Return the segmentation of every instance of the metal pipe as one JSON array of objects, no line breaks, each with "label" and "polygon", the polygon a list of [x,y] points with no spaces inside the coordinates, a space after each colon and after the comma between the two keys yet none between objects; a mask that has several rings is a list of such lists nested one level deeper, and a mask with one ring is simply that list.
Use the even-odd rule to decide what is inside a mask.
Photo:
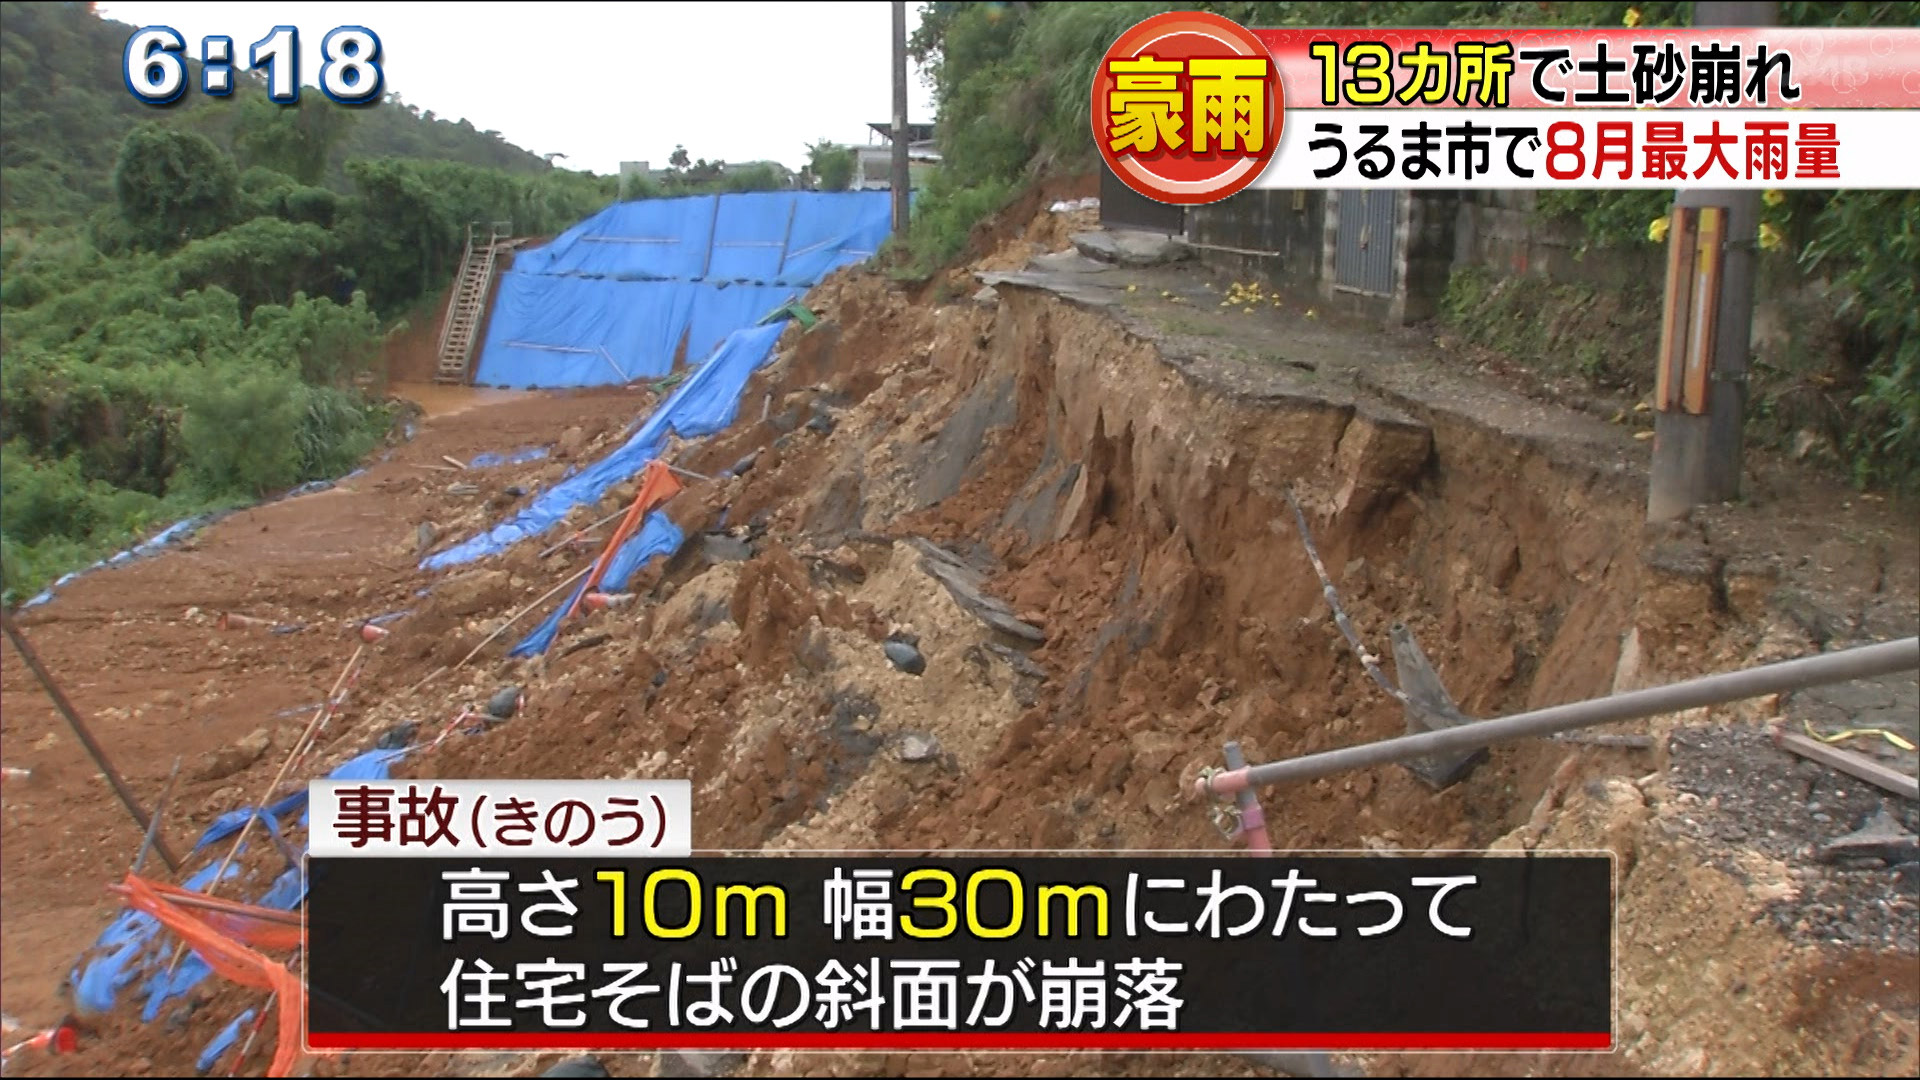
[{"label": "metal pipe", "polygon": [[577,540],[584,538],[586,534],[624,515],[627,509],[624,505],[600,519],[582,527],[564,539],[550,546],[539,553],[539,558],[544,559]]},{"label": "metal pipe", "polygon": [[1546,708],[1505,718],[1473,722],[1444,730],[1401,737],[1218,774],[1197,782],[1199,794],[1226,795],[1251,787],[1303,782],[1339,772],[1414,759],[1430,755],[1471,750],[1510,740],[1548,735],[1579,728],[1721,704],[1815,686],[1869,678],[1920,667],[1920,636],[1813,656],[1606,697]]},{"label": "metal pipe", "polygon": [[[186,891],[161,893],[168,903],[189,908],[212,911],[237,917],[295,927],[303,926],[302,917],[296,913],[279,911],[233,901],[227,901]],[[128,891],[126,885],[117,883],[108,886],[108,891],[123,895]]]},{"label": "metal pipe", "polygon": [[103,749],[15,623],[10,613],[0,608],[0,625],[20,656],[112,788],[117,797],[144,834],[153,832],[153,848],[171,872],[178,873],[181,865],[180,859],[152,824],[153,820],[142,808],[120,773],[114,768]]},{"label": "metal pipe", "polygon": [[790,240],[795,219],[797,215],[798,200],[796,198],[790,205],[789,215],[782,241],[780,245],[781,251],[780,259],[775,276],[776,282],[784,273],[784,268],[789,256]]},{"label": "metal pipe", "polygon": [[710,221],[710,230],[700,279],[704,281],[710,272],[714,244],[717,234],[717,225],[721,204],[721,195],[717,191],[713,197],[713,215]]},{"label": "metal pipe", "polygon": [[164,815],[182,763],[182,757],[176,756],[167,783],[160,796],[150,817],[147,830],[132,866],[131,873],[140,874],[146,858],[156,841],[159,824]]}]

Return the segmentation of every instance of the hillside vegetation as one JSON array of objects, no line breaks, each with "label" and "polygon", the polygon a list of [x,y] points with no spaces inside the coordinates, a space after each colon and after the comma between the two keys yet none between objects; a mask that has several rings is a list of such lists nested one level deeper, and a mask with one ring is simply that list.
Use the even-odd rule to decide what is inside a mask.
[{"label": "hillside vegetation", "polygon": [[422,114],[393,96],[369,108],[347,109],[309,92],[297,107],[276,107],[249,81],[226,101],[192,93],[165,110],[140,105],[122,86],[119,57],[132,27],[101,19],[87,5],[0,4],[0,436],[0,567],[9,601],[161,524],[214,506],[251,500],[347,471],[387,433],[386,404],[369,393],[383,331],[393,318],[446,286],[470,222],[512,221],[520,233],[557,232],[613,200],[614,180],[560,169],[490,133]]},{"label": "hillside vegetation", "polygon": [[[961,253],[973,224],[1003,206],[1021,184],[1050,170],[1100,167],[1090,130],[1090,88],[1099,57],[1129,26],[1166,8],[1152,3],[942,3],[927,3],[910,49],[935,90],[942,164],[916,205],[912,230],[899,257],[910,273],[925,273]],[[1920,272],[1920,193],[1906,191],[1807,192],[1769,198],[1762,240],[1775,259],[1796,261],[1800,273],[1829,283],[1835,315],[1863,343],[1844,370],[1821,374],[1819,393],[1844,415],[1845,452],[1856,481],[1870,486],[1920,483]],[[1432,26],[1684,26],[1692,21],[1692,3],[1536,2],[1529,0],[1401,0],[1397,2],[1203,2],[1185,6],[1212,11],[1249,27]],[[1669,191],[1543,191],[1540,212],[1571,227],[1592,247],[1653,244],[1648,225],[1671,205]],[[1920,26],[1920,3],[1791,1],[1780,4],[1780,23],[1794,26]],[[1774,407],[1775,387],[1759,386],[1752,415],[1764,418]]]}]

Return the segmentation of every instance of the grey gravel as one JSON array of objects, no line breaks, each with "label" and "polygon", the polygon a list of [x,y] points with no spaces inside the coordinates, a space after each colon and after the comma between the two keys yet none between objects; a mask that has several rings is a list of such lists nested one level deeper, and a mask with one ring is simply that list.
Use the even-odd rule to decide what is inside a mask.
[{"label": "grey gravel", "polygon": [[1775,747],[1765,729],[1749,725],[1682,728],[1671,736],[1668,781],[1685,805],[1673,820],[1679,831],[1702,844],[1714,866],[1744,880],[1737,854],[1745,848],[1785,863],[1797,885],[1797,895],[1768,904],[1766,914],[1796,941],[1920,953],[1920,876],[1900,866],[1846,864],[1826,865],[1821,856],[1829,844],[1857,831],[1884,813],[1890,822],[1909,832],[1920,831],[1920,807],[1871,785]]}]

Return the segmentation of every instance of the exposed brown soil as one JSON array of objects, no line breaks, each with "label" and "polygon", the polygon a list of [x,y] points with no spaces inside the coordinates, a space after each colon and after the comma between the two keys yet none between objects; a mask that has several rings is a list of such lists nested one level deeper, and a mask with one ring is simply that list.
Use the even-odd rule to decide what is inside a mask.
[{"label": "exposed brown soil", "polygon": [[[1351,618],[1379,651],[1393,621],[1410,626],[1465,711],[1484,717],[1815,649],[1817,639],[1781,607],[1797,595],[1858,637],[1874,618],[1911,627],[1920,536],[1888,506],[1856,501],[1827,520],[1878,537],[1878,547],[1822,549],[1815,571],[1779,566],[1764,590],[1743,585],[1741,553],[1814,548],[1828,493],[1782,481],[1813,509],[1787,515],[1773,501],[1711,514],[1691,532],[1642,534],[1638,472],[1646,449],[1625,430],[1552,411],[1351,328],[1275,322],[1237,353],[1155,327],[1156,308],[1094,311],[1030,288],[1002,287],[997,303],[931,304],[870,271],[839,274],[808,297],[822,326],[784,338],[776,362],[750,385],[734,429],[675,453],[685,467],[713,477],[758,450],[744,476],[691,482],[669,511],[686,530],[764,526],[749,559],[707,558],[699,542],[639,579],[640,602],[577,623],[540,662],[505,661],[506,636],[471,666],[417,687],[590,557],[586,547],[539,558],[540,541],[448,575],[421,600],[417,526],[430,519],[449,544],[506,516],[505,486],[551,483],[565,459],[459,475],[423,469],[442,455],[565,442],[575,461],[594,459],[648,402],[640,394],[530,395],[428,419],[418,439],[344,488],[235,515],[186,550],[84,579],[25,622],[144,798],[159,790],[175,753],[189,762],[266,725],[275,749],[229,778],[182,783],[168,834],[176,840],[265,785],[301,717],[269,722],[274,710],[318,699],[354,648],[348,621],[413,606],[374,655],[314,772],[406,721],[430,731],[508,682],[528,691],[515,720],[410,761],[417,776],[692,777],[699,848],[1221,848],[1221,838],[1181,785],[1234,739],[1262,762],[1402,733],[1400,707],[1370,682],[1333,624],[1284,495],[1296,490]],[[1535,741],[1501,746],[1464,782],[1437,795],[1399,768],[1363,771],[1264,796],[1278,848],[1609,847],[1620,854],[1619,1052],[1609,1055],[1380,1057],[1352,1063],[1379,1075],[1913,1072],[1913,956],[1798,943],[1760,914],[1784,876],[1752,858],[1731,874],[1675,823],[1692,810],[1668,782],[1664,738],[1654,753]],[[114,910],[101,886],[121,874],[139,839],[69,738],[11,657],[0,752],[37,777],[5,792],[5,1010],[37,1025],[60,1015],[53,987]],[[760,1055],[746,1071],[773,1075],[1255,1075],[1255,1066],[1224,1056]],[[165,1036],[114,1020],[78,1056],[24,1061],[19,1071],[179,1071],[246,997],[226,990],[204,1008],[208,1030]],[[987,589],[1046,635],[1031,651],[989,629],[922,568],[915,537],[940,543],[987,574]],[[322,1073],[531,1075],[555,1059],[427,1056],[323,1061]],[[1010,245],[1065,246],[1046,204],[1086,193],[1084,182],[1030,194],[976,240],[1011,263]],[[1296,359],[1336,355],[1377,359],[1371,385],[1260,358],[1277,341]],[[1778,712],[1764,702],[1638,725],[1658,737],[1685,723],[1752,724]],[[211,615],[227,608],[314,628],[286,637],[214,629]],[[895,671],[879,645],[895,629],[917,635],[925,675]],[[940,760],[908,764],[895,751],[909,733],[938,740]],[[1679,543],[1717,551],[1704,577],[1662,553]],[[1152,280],[1203,294],[1203,278],[1178,270]],[[609,1058],[615,1076],[651,1070],[650,1056]],[[588,522],[621,504],[619,490],[575,518]],[[446,495],[456,478],[482,484],[478,497]]]}]

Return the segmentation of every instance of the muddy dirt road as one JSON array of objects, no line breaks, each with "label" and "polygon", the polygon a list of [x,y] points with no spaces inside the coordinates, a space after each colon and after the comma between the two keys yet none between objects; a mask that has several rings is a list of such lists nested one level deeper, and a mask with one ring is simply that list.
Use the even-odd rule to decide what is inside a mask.
[{"label": "muddy dirt road", "polygon": [[[156,801],[177,756],[183,764],[165,827],[175,850],[185,852],[206,820],[253,799],[357,644],[357,621],[408,608],[415,598],[420,524],[463,535],[517,503],[506,488],[533,490],[565,467],[555,460],[457,472],[442,459],[552,445],[571,427],[602,431],[629,421],[649,398],[627,391],[555,396],[404,386],[397,391],[428,406],[417,437],[359,475],[326,490],[231,515],[165,555],[88,574],[58,592],[55,601],[18,618],[25,632],[144,804]],[[127,870],[143,838],[10,647],[4,658],[4,723],[0,725],[0,761],[33,774],[0,787],[5,833],[0,849],[0,1008],[31,1027],[53,1022],[67,1008],[54,993],[75,959],[119,905],[104,887]],[[217,628],[225,611],[304,629],[292,634]],[[212,760],[262,730],[269,742],[252,760]],[[446,489],[462,480],[480,487],[476,496],[449,495]]]}]

